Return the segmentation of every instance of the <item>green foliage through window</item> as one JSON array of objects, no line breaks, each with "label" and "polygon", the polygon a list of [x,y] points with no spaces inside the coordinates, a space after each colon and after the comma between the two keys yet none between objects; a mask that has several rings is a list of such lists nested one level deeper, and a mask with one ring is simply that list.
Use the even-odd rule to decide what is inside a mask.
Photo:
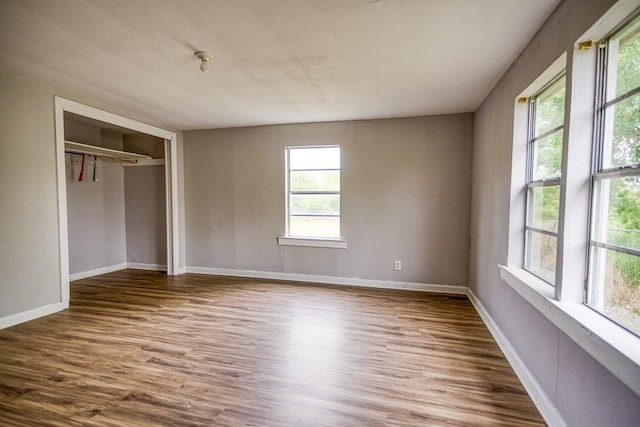
[{"label": "green foliage through window", "polygon": [[635,169],[640,163],[640,92],[636,92],[640,85],[640,18],[636,20],[606,42],[601,49],[605,49],[607,58],[606,95],[604,100],[600,100],[603,112],[599,119],[604,128],[602,136],[599,163],[594,189],[594,217],[588,303],[640,336],[640,258],[637,254],[640,249],[640,171]]}]

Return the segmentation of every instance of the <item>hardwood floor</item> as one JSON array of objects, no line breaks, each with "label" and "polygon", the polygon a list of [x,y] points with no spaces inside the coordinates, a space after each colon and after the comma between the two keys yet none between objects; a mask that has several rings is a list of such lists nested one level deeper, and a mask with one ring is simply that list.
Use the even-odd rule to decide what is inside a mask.
[{"label": "hardwood floor", "polygon": [[126,270],[71,283],[71,309],[0,331],[0,425],[94,426],[153,425],[280,426],[318,426],[545,425],[540,416],[467,297],[413,292],[309,285],[252,279],[188,275],[169,277],[160,273]]}]

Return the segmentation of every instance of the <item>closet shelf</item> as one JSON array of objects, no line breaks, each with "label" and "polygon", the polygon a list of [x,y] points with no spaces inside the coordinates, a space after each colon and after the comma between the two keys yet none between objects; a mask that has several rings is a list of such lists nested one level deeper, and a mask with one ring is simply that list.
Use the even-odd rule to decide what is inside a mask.
[{"label": "closet shelf", "polygon": [[159,158],[155,159],[154,158],[150,159],[140,159],[123,161],[122,166],[156,166],[165,165],[165,159],[163,158]]},{"label": "closet shelf", "polygon": [[129,162],[135,162],[139,160],[151,160],[150,156],[134,153],[94,146],[70,141],[65,141],[65,152],[80,154],[86,154],[106,158]]}]

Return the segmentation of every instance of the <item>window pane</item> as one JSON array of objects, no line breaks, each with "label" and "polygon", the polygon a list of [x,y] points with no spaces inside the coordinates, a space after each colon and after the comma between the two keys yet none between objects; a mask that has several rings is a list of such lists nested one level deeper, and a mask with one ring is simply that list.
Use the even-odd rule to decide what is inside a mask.
[{"label": "window pane", "polygon": [[602,248],[592,247],[590,282],[588,297],[588,304],[640,336],[640,258],[635,256]]},{"label": "window pane", "polygon": [[290,175],[290,191],[340,191],[340,171],[292,171]]},{"label": "window pane", "polygon": [[[610,43],[619,43],[618,48],[618,54],[616,58],[611,59],[617,62],[616,67],[615,81],[616,87],[610,96],[611,99],[618,97],[640,86],[640,20],[637,19],[630,27],[612,39]],[[611,96],[614,92],[616,96]]]},{"label": "window pane", "polygon": [[563,124],[564,120],[565,88],[565,78],[563,77],[543,92],[536,98],[535,127],[535,135],[538,136]]},{"label": "window pane", "polygon": [[525,262],[525,268],[537,276],[551,284],[555,284],[556,259],[557,247],[557,237],[531,231],[527,231],[527,256]]},{"label": "window pane", "polygon": [[533,165],[533,172],[532,181],[559,177],[561,173],[562,150],[563,142],[563,130],[560,130],[534,142]]},{"label": "window pane", "polygon": [[640,176],[628,176],[596,181],[595,189],[596,199],[593,240],[633,249],[640,250]]},{"label": "window pane", "polygon": [[603,153],[604,159],[604,168],[626,166],[640,163],[640,93],[610,106],[606,110],[607,119],[605,123],[605,141]]},{"label": "window pane", "polygon": [[[288,202],[289,226],[287,232],[289,236],[303,237],[340,238],[340,147],[289,147],[288,152],[288,167],[289,187]],[[325,192],[335,192],[339,194],[321,194]],[[291,194],[296,192],[309,193],[311,194]]]},{"label": "window pane", "polygon": [[292,195],[290,197],[290,203],[289,208],[290,215],[340,215],[340,195],[320,195],[316,194],[310,195]]},{"label": "window pane", "polygon": [[317,237],[336,238],[340,237],[340,218],[336,217],[303,217],[290,217],[289,229],[289,235],[299,237]]},{"label": "window pane", "polygon": [[537,228],[555,232],[557,232],[557,228],[559,212],[559,204],[560,188],[558,184],[553,186],[535,187],[529,189],[529,203],[530,211],[527,225]]},{"label": "window pane", "polygon": [[322,147],[318,148],[289,148],[289,168],[293,170],[298,169],[340,169],[340,147]]}]

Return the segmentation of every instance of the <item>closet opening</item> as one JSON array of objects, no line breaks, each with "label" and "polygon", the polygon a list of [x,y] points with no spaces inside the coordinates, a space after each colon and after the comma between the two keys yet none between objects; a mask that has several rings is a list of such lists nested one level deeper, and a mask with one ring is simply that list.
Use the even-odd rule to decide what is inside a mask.
[{"label": "closet opening", "polygon": [[165,271],[170,275],[179,275],[177,211],[177,194],[176,137],[175,133],[61,98],[56,97],[56,143],[60,244],[60,265],[63,303],[68,306],[70,281],[127,268],[133,268]]}]

